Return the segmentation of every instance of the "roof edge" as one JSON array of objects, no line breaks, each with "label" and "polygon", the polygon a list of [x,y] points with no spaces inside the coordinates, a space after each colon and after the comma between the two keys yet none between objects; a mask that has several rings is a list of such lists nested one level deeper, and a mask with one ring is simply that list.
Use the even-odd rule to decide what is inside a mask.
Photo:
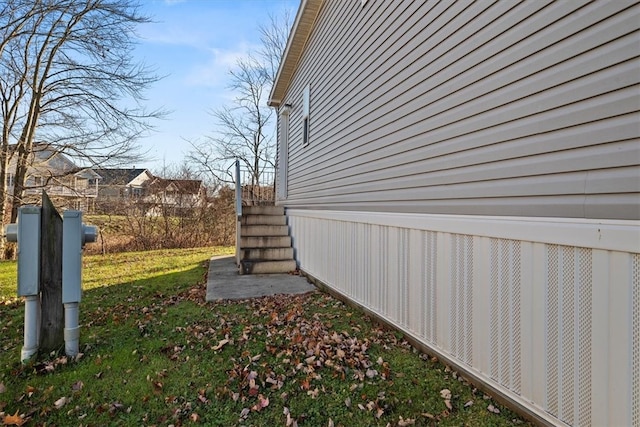
[{"label": "roof edge", "polygon": [[313,29],[317,17],[324,0],[302,0],[299,8],[280,63],[274,84],[271,90],[267,104],[272,107],[279,106],[290,83],[308,39]]}]

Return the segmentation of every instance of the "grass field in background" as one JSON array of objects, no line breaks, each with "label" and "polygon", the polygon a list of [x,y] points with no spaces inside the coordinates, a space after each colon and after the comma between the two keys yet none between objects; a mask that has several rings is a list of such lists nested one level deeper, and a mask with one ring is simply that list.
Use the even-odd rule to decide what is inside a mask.
[{"label": "grass field in background", "polygon": [[436,360],[424,356],[410,347],[399,333],[383,329],[360,312],[319,291],[297,296],[276,296],[247,300],[204,303],[207,260],[215,254],[233,253],[230,247],[127,253],[84,257],[84,292],[81,306],[80,358],[71,361],[61,354],[46,354],[24,367],[18,361],[22,344],[23,305],[15,296],[15,262],[0,262],[0,328],[3,339],[0,348],[0,424],[99,426],[183,425],[322,426],[367,426],[448,425],[491,426],[528,425],[518,417],[469,385]]}]

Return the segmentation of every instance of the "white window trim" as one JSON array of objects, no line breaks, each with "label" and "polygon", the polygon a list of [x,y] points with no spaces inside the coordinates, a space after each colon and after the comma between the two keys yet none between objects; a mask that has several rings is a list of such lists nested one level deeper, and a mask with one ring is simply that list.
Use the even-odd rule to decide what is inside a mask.
[{"label": "white window trim", "polygon": [[279,124],[280,128],[279,132],[278,151],[278,175],[277,196],[278,200],[286,200],[288,192],[288,156],[289,134],[289,117],[291,109],[289,105],[285,104],[280,108],[279,115]]}]

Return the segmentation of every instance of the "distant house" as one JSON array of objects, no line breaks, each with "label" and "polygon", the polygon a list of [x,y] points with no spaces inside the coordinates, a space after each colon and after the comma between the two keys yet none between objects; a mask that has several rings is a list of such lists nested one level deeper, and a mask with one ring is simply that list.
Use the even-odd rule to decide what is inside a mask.
[{"label": "distant house", "polygon": [[[40,199],[43,190],[45,190],[52,200],[59,208],[93,210],[98,193],[98,188],[101,177],[95,171],[90,168],[79,167],[68,157],[54,148],[46,144],[36,144],[28,160],[29,166],[26,173],[25,190],[25,203],[37,203]],[[15,186],[15,176],[16,160],[13,156],[9,164],[7,179],[7,187],[9,194],[13,194]]]},{"label": "distant house", "polygon": [[205,206],[206,202],[206,190],[201,180],[171,179],[165,179],[156,177],[147,185],[147,193],[144,198],[144,202],[149,208],[149,213],[157,215],[168,212],[174,214],[191,210],[196,208]]},{"label": "distant house", "polygon": [[149,182],[154,179],[153,175],[146,169],[134,168],[128,169],[97,169],[96,172],[100,175],[101,179],[98,191],[100,203],[107,203],[120,200],[138,199],[145,196],[145,190]]},{"label": "distant house", "polygon": [[640,426],[640,33],[639,1],[386,1],[302,0],[268,103],[278,111],[277,204],[285,207],[299,270],[397,328],[439,359],[544,425],[593,425]]}]

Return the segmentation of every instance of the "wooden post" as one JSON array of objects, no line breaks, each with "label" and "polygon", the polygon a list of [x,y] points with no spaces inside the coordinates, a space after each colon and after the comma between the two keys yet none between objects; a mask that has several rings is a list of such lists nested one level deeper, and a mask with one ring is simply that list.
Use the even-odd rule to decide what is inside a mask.
[{"label": "wooden post", "polygon": [[41,318],[40,349],[45,352],[56,351],[64,347],[64,313],[62,301],[62,219],[44,190],[42,196],[41,232],[40,281],[41,303]]}]

